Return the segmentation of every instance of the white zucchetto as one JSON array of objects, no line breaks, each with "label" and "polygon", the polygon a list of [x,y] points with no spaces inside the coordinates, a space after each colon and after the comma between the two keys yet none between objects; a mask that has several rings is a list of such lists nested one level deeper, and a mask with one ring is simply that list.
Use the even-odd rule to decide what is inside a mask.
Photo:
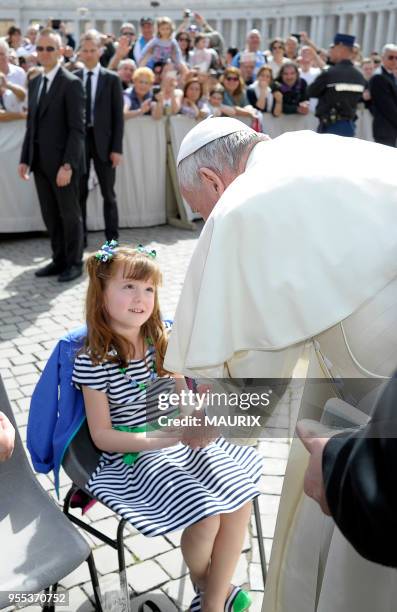
[{"label": "white zucchetto", "polygon": [[181,161],[207,144],[217,139],[239,131],[245,131],[254,132],[254,130],[239,120],[227,117],[211,117],[202,121],[188,132],[181,144],[177,159],[177,167]]}]

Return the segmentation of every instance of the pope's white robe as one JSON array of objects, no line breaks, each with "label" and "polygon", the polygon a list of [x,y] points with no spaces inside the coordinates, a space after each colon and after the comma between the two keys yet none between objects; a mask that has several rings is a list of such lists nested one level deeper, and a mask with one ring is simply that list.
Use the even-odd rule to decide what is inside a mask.
[{"label": "pope's white robe", "polygon": [[[221,197],[206,223],[189,266],[177,310],[165,362],[166,369],[192,376],[225,377],[289,377],[306,340],[312,341],[312,375],[322,375],[321,354],[330,357],[310,339],[316,338],[329,349],[337,337],[341,352],[332,355],[339,375],[344,376],[388,375],[397,363],[397,321],[393,320],[397,298],[397,206],[396,149],[363,141],[307,132],[294,132],[255,146],[248,160],[245,172],[234,180]],[[292,446],[280,507],[264,605],[267,612],[389,612],[395,597],[396,572],[363,561],[314,504],[301,494],[307,454],[296,440]],[[380,319],[378,306],[371,308],[375,295],[387,295]],[[375,365],[365,357],[373,351],[380,357]],[[349,350],[345,343],[346,330],[338,324],[342,321],[348,326]],[[365,591],[370,583],[372,598]],[[354,364],[356,350],[361,358]]]}]

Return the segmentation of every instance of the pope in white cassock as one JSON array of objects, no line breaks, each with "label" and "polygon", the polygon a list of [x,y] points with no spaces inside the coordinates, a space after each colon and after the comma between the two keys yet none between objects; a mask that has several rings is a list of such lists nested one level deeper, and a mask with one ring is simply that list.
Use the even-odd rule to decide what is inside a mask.
[{"label": "pope in white cassock", "polygon": [[[395,149],[368,142],[309,132],[289,132],[273,140],[266,139],[235,119],[213,117],[195,126],[183,140],[177,162],[181,192],[191,207],[201,213],[206,222],[187,271],[164,364],[168,370],[199,377],[222,378],[289,378],[304,347],[309,354],[308,377],[388,378],[397,365],[397,178]],[[360,557],[314,501],[303,495],[303,478],[308,456],[299,439],[292,444],[279,511],[263,608],[264,612],[390,612],[397,598],[396,570],[371,563]]]}]

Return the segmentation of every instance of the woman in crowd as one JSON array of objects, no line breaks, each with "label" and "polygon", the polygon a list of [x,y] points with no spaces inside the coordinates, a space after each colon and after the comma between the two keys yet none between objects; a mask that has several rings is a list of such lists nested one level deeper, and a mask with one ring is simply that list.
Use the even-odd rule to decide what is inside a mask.
[{"label": "woman in crowd", "polygon": [[181,108],[181,114],[189,116],[195,119],[203,119],[210,114],[210,110],[203,96],[203,86],[199,79],[194,78],[187,81],[184,88],[183,96],[183,100]]},{"label": "woman in crowd", "polygon": [[283,64],[289,61],[285,56],[285,45],[284,41],[280,38],[274,38],[270,44],[270,49],[271,55],[268,59],[268,66],[270,66],[272,70],[273,78],[277,77],[281,68]]},{"label": "woman in crowd", "polygon": [[271,113],[275,116],[279,116],[282,111],[282,96],[281,92],[277,90],[272,92],[273,79],[271,67],[265,65],[259,68],[256,81],[247,88],[247,97],[249,102],[254,108],[263,113],[267,112]]},{"label": "woman in crowd", "polygon": [[299,114],[306,115],[309,111],[309,105],[306,93],[307,85],[305,80],[300,78],[298,66],[293,62],[288,62],[283,65],[273,86],[273,96],[277,91],[282,93],[282,114]]},{"label": "woman in crowd", "polygon": [[128,119],[144,115],[151,115],[152,95],[152,88],[154,81],[154,74],[152,70],[146,67],[142,67],[137,69],[134,74],[133,81],[133,87],[124,92],[124,99],[125,103],[124,110],[124,118]]},{"label": "woman in crowd", "polygon": [[249,104],[245,89],[245,85],[239,69],[235,67],[227,67],[221,79],[221,82],[224,88],[224,98],[223,103],[227,106],[233,107],[235,111],[235,116],[247,117],[251,117],[252,119],[256,119],[256,110]]},{"label": "woman in crowd", "polygon": [[152,117],[159,120],[163,115],[175,115],[180,112],[183,95],[183,91],[177,88],[177,80],[175,71],[170,71],[163,74],[160,89],[158,92],[153,92],[154,101],[152,104]]},{"label": "woman in crowd", "polygon": [[191,43],[189,35],[185,32],[183,31],[179,31],[176,36],[176,40],[180,48],[180,51],[182,56],[182,60],[187,64],[189,60],[189,53],[191,49]]},{"label": "woman in crowd", "polygon": [[22,33],[20,28],[15,26],[11,26],[8,30],[6,40],[7,44],[8,42],[9,47],[15,50],[19,49],[23,45],[24,39],[23,41]]}]

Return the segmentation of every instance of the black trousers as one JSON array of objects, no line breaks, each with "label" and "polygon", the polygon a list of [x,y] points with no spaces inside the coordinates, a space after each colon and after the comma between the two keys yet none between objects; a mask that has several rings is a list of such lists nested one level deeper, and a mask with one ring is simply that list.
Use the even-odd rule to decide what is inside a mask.
[{"label": "black trousers", "polygon": [[396,136],[391,135],[390,137],[384,137],[374,136],[374,139],[376,143],[382,144],[387,146],[396,147],[397,145],[397,141]]},{"label": "black trousers", "polygon": [[60,269],[65,269],[73,265],[81,265],[83,252],[83,225],[79,200],[79,178],[74,170],[71,181],[66,187],[57,187],[54,175],[50,175],[37,160],[33,167],[34,178],[44,222],[49,233],[51,244],[53,261]]},{"label": "black trousers", "polygon": [[105,234],[106,240],[118,239],[119,235],[118,226],[118,213],[116,197],[114,188],[116,175],[115,169],[112,166],[110,159],[105,162],[99,157],[95,143],[94,133],[92,128],[88,128],[86,139],[86,174],[81,178],[80,187],[80,201],[83,220],[84,236],[86,241],[87,232],[86,223],[89,173],[91,159],[93,160],[94,166],[98,179],[103,199],[103,210],[105,226]]}]

